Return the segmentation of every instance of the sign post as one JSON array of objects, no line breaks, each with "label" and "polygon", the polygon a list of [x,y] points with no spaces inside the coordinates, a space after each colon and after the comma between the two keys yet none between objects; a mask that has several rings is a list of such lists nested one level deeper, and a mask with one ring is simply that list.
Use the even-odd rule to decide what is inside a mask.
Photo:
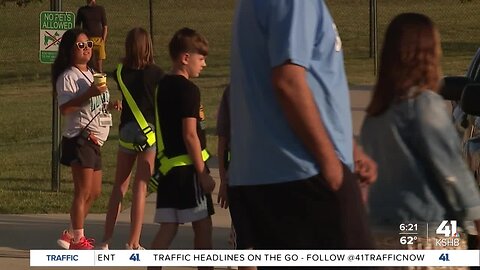
[{"label": "sign post", "polygon": [[56,57],[58,50],[58,46],[65,31],[70,29],[74,27],[75,23],[75,14],[71,12],[44,11],[40,13],[40,33],[39,46],[40,50],[39,55],[40,62],[49,64],[53,63]]},{"label": "sign post", "polygon": [[[40,13],[39,50],[39,59],[41,63],[52,64],[57,56],[59,44],[65,31],[74,27],[75,18],[75,14],[71,12],[60,12],[61,8],[61,0],[51,0],[51,11],[44,11]],[[52,147],[51,170],[51,187],[52,191],[60,192],[60,187],[60,115],[58,107],[58,102],[57,97],[54,93],[52,96]]]}]

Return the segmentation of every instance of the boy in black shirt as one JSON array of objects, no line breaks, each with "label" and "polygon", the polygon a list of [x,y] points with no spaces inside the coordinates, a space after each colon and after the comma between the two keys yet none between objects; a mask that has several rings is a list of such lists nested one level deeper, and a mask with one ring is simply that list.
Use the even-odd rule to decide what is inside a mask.
[{"label": "boy in black shirt", "polygon": [[[155,217],[155,221],[162,224],[151,247],[155,249],[168,249],[176,233],[180,223],[192,222],[195,235],[194,248],[199,249],[212,249],[212,227],[211,216],[213,212],[213,204],[210,194],[216,185],[209,173],[205,161],[208,157],[206,150],[206,141],[203,109],[200,103],[200,92],[198,87],[188,79],[197,77],[206,65],[205,59],[208,52],[208,44],[205,38],[192,29],[183,28],[175,33],[169,44],[169,50],[172,61],[172,71],[160,81],[156,99],[158,120],[156,124],[158,154],[157,159],[160,164],[159,170],[164,176],[159,183],[157,194],[157,207]],[[201,269],[214,269],[206,267]]]}]

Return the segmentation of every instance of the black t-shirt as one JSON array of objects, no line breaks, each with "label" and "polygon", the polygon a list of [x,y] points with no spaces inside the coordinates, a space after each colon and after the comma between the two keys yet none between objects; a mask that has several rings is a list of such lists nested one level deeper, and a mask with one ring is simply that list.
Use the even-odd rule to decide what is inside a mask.
[{"label": "black t-shirt", "polygon": [[[161,68],[155,65],[149,65],[144,69],[140,70],[128,68],[124,66],[121,73],[122,79],[128,90],[132,96],[141,112],[148,123],[155,124],[155,117],[154,102],[155,90],[161,78],[163,77],[164,73]],[[123,107],[120,118],[120,123],[119,128],[121,129],[123,125],[131,121],[137,122],[124,96],[122,103]],[[114,70],[114,78],[118,85],[117,70]]]},{"label": "black t-shirt", "polygon": [[157,95],[158,111],[162,135],[165,148],[164,153],[167,157],[172,157],[185,154],[188,154],[183,138],[182,127],[182,119],[192,117],[197,119],[197,131],[202,149],[206,149],[205,125],[203,108],[200,103],[200,92],[198,87],[191,81],[180,75],[167,75],[160,81]]},{"label": "black t-shirt", "polygon": [[76,25],[78,28],[81,24],[82,28],[88,33],[89,37],[102,37],[103,33],[103,27],[107,25],[107,22],[105,10],[103,7],[98,5],[91,6],[86,6],[80,7],[77,13],[76,21]]}]

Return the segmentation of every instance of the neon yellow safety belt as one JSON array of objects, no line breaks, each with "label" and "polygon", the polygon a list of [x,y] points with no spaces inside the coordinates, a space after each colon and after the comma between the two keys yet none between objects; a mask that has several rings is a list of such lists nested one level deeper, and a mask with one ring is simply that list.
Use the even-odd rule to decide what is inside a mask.
[{"label": "neon yellow safety belt", "polygon": [[[122,79],[121,75],[121,71],[123,66],[122,64],[118,64],[117,69],[117,74],[116,72],[118,82],[121,90],[135,118],[147,139],[146,142],[148,146],[153,146],[155,143],[156,139],[152,129],[148,124],[133,98],[127,88]],[[147,146],[145,145],[138,145],[120,140],[119,139],[119,144],[125,148],[139,151],[143,151]]]},{"label": "neon yellow safety belt", "polygon": [[[157,98],[158,88],[155,92],[155,118],[156,124],[155,128],[156,128],[157,156],[157,160],[159,160],[160,164],[159,170],[162,175],[166,175],[172,168],[181,166],[185,166],[193,164],[193,162],[190,157],[190,156],[186,154],[173,157],[169,158],[164,154],[164,149],[165,149],[158,115],[158,107]],[[207,150],[203,149],[201,153],[203,161],[207,161],[210,156]]]}]

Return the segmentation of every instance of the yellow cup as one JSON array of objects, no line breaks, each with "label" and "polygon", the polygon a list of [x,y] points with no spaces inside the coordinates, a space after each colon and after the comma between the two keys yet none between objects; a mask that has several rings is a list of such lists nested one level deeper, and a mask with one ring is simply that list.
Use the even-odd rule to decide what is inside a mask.
[{"label": "yellow cup", "polygon": [[96,73],[92,76],[94,77],[94,81],[95,85],[101,86],[100,85],[106,84],[106,78],[107,78],[105,73]]}]

